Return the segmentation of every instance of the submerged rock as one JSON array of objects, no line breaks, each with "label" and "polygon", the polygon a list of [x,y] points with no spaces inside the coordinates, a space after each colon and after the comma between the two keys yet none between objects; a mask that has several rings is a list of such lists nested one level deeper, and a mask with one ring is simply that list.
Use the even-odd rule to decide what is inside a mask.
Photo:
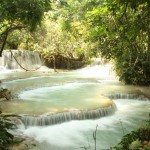
[{"label": "submerged rock", "polygon": [[10,100],[11,98],[11,92],[7,89],[5,89],[1,88],[0,91],[0,100],[3,100],[1,101],[6,100]]}]

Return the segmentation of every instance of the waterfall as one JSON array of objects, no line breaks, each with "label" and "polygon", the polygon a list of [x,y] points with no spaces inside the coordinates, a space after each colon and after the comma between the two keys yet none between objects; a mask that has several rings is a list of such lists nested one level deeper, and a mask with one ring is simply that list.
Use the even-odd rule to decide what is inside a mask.
[{"label": "waterfall", "polygon": [[117,93],[113,94],[106,94],[105,96],[110,98],[111,99],[129,99],[142,100],[150,100],[148,98],[143,95],[135,94],[121,93]]},{"label": "waterfall", "polygon": [[65,112],[53,113],[48,114],[44,115],[36,116],[23,115],[21,118],[22,121],[26,127],[29,126],[41,126],[52,125],[61,123],[73,120],[81,120],[96,119],[113,114],[114,113],[116,109],[116,106],[113,102],[113,104],[107,107],[95,109],[96,110],[77,110]]},{"label": "waterfall", "polygon": [[6,69],[4,66],[4,58],[2,57],[0,57],[0,71],[5,71]]},{"label": "waterfall", "polygon": [[41,66],[42,63],[41,62],[40,56],[39,56],[38,52],[33,51],[21,50],[12,50],[12,52],[6,50],[4,51],[3,52],[2,57],[0,59],[0,70],[2,70],[4,68],[13,70],[14,69],[21,69],[20,65],[24,68],[28,70],[32,70],[37,68]]}]

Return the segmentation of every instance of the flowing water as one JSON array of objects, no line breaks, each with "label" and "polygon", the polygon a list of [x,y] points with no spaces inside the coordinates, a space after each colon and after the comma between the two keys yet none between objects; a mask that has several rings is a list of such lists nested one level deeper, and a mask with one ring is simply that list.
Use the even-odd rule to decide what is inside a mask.
[{"label": "flowing water", "polygon": [[13,50],[10,51],[6,50],[8,51],[3,51],[3,57],[0,58],[0,68],[13,69],[18,70],[16,69],[21,69],[22,67],[28,70],[36,69],[37,68],[42,65],[42,63],[40,57],[38,53],[33,51],[29,51],[21,50],[23,51]]},{"label": "flowing water", "polygon": [[[138,128],[144,121],[148,119],[148,115],[150,111],[150,103],[145,97],[141,95],[139,89],[133,86],[126,86],[122,84],[116,80],[107,80],[101,77],[85,76],[81,70],[80,71],[59,73],[41,73],[37,74],[33,73],[11,73],[15,76],[9,76],[8,80],[4,79],[3,86],[12,90],[15,96],[13,101],[8,102],[3,104],[6,112],[14,112],[21,115],[26,114],[24,120],[28,117],[28,121],[24,122],[26,128],[22,127],[18,129],[18,133],[22,132],[21,133],[29,137],[33,137],[37,141],[37,145],[35,149],[42,150],[66,150],[83,149],[80,147],[91,147],[91,149],[94,149],[93,133],[98,124],[97,137],[97,149],[100,150],[108,149],[109,147],[117,144],[122,136],[130,131]],[[50,124],[42,123],[38,123],[37,118],[39,115],[41,119],[46,118],[47,113],[52,112],[60,112],[84,110],[85,109],[100,108],[107,105],[104,103],[108,100],[109,104],[109,98],[113,99],[113,102],[116,104],[117,110],[108,116],[104,117],[99,116],[99,118],[88,118],[88,120],[82,120],[75,118],[75,120],[70,119],[61,121],[60,117],[58,122],[56,120],[55,123],[61,123],[62,124],[50,125],[54,123],[48,123]]]},{"label": "flowing water", "polygon": [[[17,72],[3,71],[0,75],[0,80],[2,80],[1,87],[11,89],[13,96],[13,101],[1,102],[1,107],[4,113],[15,113],[21,115],[23,124],[17,129],[17,133],[35,139],[37,143],[34,149],[41,150],[66,150],[85,149],[86,147],[90,150],[94,150],[95,144],[94,146],[93,133],[98,125],[96,136],[97,144],[97,150],[105,150],[116,145],[124,134],[136,129],[148,119],[150,110],[150,101],[141,91],[139,87],[133,86],[126,86],[118,81],[111,69],[111,65],[110,64],[103,66],[93,66],[78,70],[65,72],[55,73],[47,71],[48,72]],[[145,90],[150,91],[148,87]]]},{"label": "flowing water", "polygon": [[42,150],[67,150],[84,149],[80,147],[88,147],[90,146],[92,150],[94,150],[93,132],[94,132],[97,125],[98,125],[97,136],[97,150],[105,150],[117,144],[123,135],[133,130],[138,128],[143,123],[145,123],[145,121],[148,117],[148,113],[150,112],[150,103],[147,101],[128,100],[123,99],[119,99],[115,100],[118,109],[114,115],[105,117],[100,119],[92,120],[76,121],[72,121],[65,123],[52,126],[45,126],[41,127],[39,126],[33,127],[29,127],[26,129],[20,129],[22,133],[28,136],[34,138],[40,143],[37,145],[37,149]]}]

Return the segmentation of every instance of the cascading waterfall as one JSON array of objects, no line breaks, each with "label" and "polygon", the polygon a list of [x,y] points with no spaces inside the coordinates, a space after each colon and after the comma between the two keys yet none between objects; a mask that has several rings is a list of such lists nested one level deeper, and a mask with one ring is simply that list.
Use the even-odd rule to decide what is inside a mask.
[{"label": "cascading waterfall", "polygon": [[4,66],[4,57],[0,57],[0,71],[5,71],[6,69]]},{"label": "cascading waterfall", "polygon": [[[92,150],[94,148],[92,134],[98,124],[97,133],[97,149],[109,149],[117,144],[123,135],[121,130],[123,125],[125,133],[129,133],[129,131],[137,129],[143,122],[149,118],[150,106],[149,99],[144,96],[148,95],[149,98],[149,86],[147,89],[147,94],[144,87],[143,90],[138,90],[137,87],[120,84],[112,75],[105,67],[109,68],[111,66],[100,67],[100,71],[96,72],[99,66],[92,66],[81,70],[59,73],[47,73],[43,72],[40,76],[36,74],[38,72],[32,72],[30,75],[29,72],[20,72],[22,73],[10,72],[11,81],[3,80],[4,87],[8,87],[12,90],[17,91],[23,91],[19,95],[17,100],[7,101],[4,105],[3,113],[9,113],[14,112],[20,116],[17,121],[18,128],[15,132],[18,134],[24,135],[33,139],[37,140],[36,150],[65,150],[86,148],[87,139],[89,139],[88,146],[90,145]],[[108,100],[113,99],[111,104]],[[0,65],[4,65],[4,61]],[[121,94],[115,92],[122,92]],[[129,94],[131,93],[138,93],[136,94]],[[7,78],[6,74],[4,79]],[[37,88],[39,87],[45,87],[43,88]],[[142,96],[142,91],[144,91]]]},{"label": "cascading waterfall", "polygon": [[6,51],[7,50],[3,51],[3,54],[1,58],[0,59],[0,66],[1,66],[0,68],[4,68],[13,70],[14,69],[23,69],[19,66],[21,65],[24,68],[28,70],[36,69],[36,68],[40,67],[42,63],[39,55],[38,52],[33,51],[21,50],[16,50]]},{"label": "cascading waterfall", "polygon": [[110,98],[111,99],[131,99],[134,100],[132,99],[139,100],[145,100],[143,101],[150,100],[148,98],[143,95],[135,94],[121,93],[116,93],[112,94],[106,94],[105,96]]},{"label": "cascading waterfall", "polygon": [[[58,124],[66,122],[73,120],[83,120],[96,119],[100,118],[114,114],[117,109],[117,108],[114,102],[112,102],[112,103],[110,106],[106,107],[89,110],[75,110],[64,112],[59,112],[55,113],[55,112],[42,115],[36,116],[27,115],[23,115],[22,114],[21,119],[23,123],[26,127],[31,126],[45,126]],[[111,99],[129,99],[127,100],[133,99],[137,100],[148,101],[149,99],[143,95],[136,94],[120,93],[117,93],[113,94],[106,94],[105,96],[110,98]]]},{"label": "cascading waterfall", "polygon": [[70,111],[66,112],[52,113],[46,115],[36,116],[30,116],[26,115],[22,116],[22,119],[21,119],[26,127],[29,126],[41,126],[52,125],[69,121],[74,120],[81,120],[96,119],[110,115],[114,113],[116,109],[116,106],[113,102],[112,105],[108,106],[109,107],[100,108],[92,110],[78,110]]},{"label": "cascading waterfall", "polygon": [[[124,99],[117,99],[119,100],[114,100],[116,104],[117,108],[117,111],[112,115],[98,119],[90,120],[76,121],[72,121],[61,124],[50,126],[31,126],[24,129],[22,129],[23,133],[27,136],[37,139],[38,143],[40,144],[37,144],[36,150],[65,150],[82,149],[82,147],[89,148],[89,144],[91,149],[94,149],[95,147],[93,140],[93,132],[94,132],[97,125],[98,125],[96,136],[97,145],[96,149],[101,150],[107,150],[111,148],[109,147],[113,147],[119,143],[121,138],[122,138],[123,134],[127,134],[132,131],[137,129],[142,125],[146,123],[145,120],[149,119],[148,118],[148,114],[150,110],[150,105],[149,101],[138,100]],[[123,131],[122,129],[123,126]]]}]

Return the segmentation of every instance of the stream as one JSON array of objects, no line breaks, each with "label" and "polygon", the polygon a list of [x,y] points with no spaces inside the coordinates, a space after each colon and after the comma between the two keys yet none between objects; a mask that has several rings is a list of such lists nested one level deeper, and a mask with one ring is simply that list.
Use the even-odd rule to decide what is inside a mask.
[{"label": "stream", "polygon": [[[141,90],[138,86],[124,85],[123,83],[119,82],[115,75],[110,69],[110,64],[105,66],[92,66],[78,70],[55,73],[51,71],[27,72],[16,72],[8,71],[0,74],[1,85],[3,88],[7,88],[12,91],[13,96],[13,100],[1,104],[4,113],[14,113],[23,116],[31,116],[29,121],[34,118],[34,123],[36,117],[42,118],[49,115],[54,114],[70,113],[75,110],[75,115],[61,121],[57,121],[50,124],[45,124],[31,123],[25,124],[24,119],[22,119],[23,123],[16,129],[17,133],[32,138],[36,141],[36,147],[32,147],[31,149],[40,150],[68,150],[85,149],[94,150],[95,146],[93,138],[93,133],[96,129],[97,126],[96,138],[97,144],[96,143],[97,150],[107,150],[111,147],[115,146],[120,140],[122,136],[138,128],[148,120],[150,111],[150,102],[142,90],[146,89],[147,93],[150,91],[150,87],[145,87]],[[92,111],[98,109],[103,109],[103,115],[97,116],[97,111],[92,114],[84,114],[85,112]],[[82,117],[78,112],[82,109]],[[110,110],[106,109],[111,106]],[[98,110],[98,114],[102,113]]]}]

